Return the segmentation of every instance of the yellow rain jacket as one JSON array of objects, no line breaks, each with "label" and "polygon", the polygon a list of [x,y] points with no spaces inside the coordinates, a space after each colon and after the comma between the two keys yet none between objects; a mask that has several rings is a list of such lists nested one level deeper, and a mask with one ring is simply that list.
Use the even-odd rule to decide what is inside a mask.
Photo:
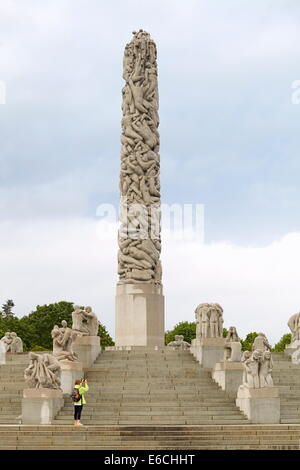
[{"label": "yellow rain jacket", "polygon": [[85,396],[84,398],[84,393],[88,391],[89,390],[89,386],[86,384],[85,386],[79,385],[75,385],[74,388],[78,389],[81,396],[81,398],[78,402],[74,402],[74,405],[85,405],[86,403]]}]

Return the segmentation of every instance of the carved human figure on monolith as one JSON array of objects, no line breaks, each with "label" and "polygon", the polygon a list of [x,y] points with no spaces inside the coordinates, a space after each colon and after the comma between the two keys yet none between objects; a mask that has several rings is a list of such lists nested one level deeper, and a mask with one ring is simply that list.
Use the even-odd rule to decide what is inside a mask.
[{"label": "carved human figure on monolith", "polygon": [[[121,193],[121,200],[120,215],[121,225],[118,238],[119,247],[118,262],[119,283],[148,283],[161,284],[160,245],[160,180],[159,134],[157,130],[159,124],[158,111],[158,97],[156,51],[156,45],[147,32],[140,30],[133,33],[133,39],[126,45],[123,64],[123,77],[126,82],[122,92],[123,98],[122,110],[123,114],[122,120],[120,189]],[[144,240],[151,243],[143,243]]]},{"label": "carved human figure on monolith", "polygon": [[58,360],[52,355],[47,353],[45,354],[37,354],[33,352],[30,352],[29,355],[30,362],[28,367],[24,370],[24,377],[28,388],[35,388],[60,389],[61,381],[60,382],[61,372],[61,368]]}]

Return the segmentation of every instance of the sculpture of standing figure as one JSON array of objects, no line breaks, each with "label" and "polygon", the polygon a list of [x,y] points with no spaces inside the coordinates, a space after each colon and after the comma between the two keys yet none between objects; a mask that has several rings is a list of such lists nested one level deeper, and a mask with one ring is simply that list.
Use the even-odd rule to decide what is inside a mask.
[{"label": "sculpture of standing figure", "polygon": [[259,372],[260,386],[261,388],[266,387],[272,387],[273,385],[273,380],[271,375],[273,368],[273,363],[270,351],[265,351],[263,354]]},{"label": "sculpture of standing figure", "polygon": [[196,324],[196,336],[198,339],[205,338],[216,338],[223,337],[223,310],[221,306],[217,303],[213,304],[206,303],[202,303],[195,308]]},{"label": "sculpture of standing figure", "polygon": [[0,341],[4,344],[5,350],[7,352],[11,352],[11,350],[10,350],[13,339],[10,332],[6,332],[4,336],[2,337]]},{"label": "sculpture of standing figure", "polygon": [[23,351],[23,343],[21,338],[19,338],[15,332],[12,332],[11,334],[12,342],[10,348],[11,353],[22,353]]},{"label": "sculpture of standing figure", "polygon": [[246,373],[244,378],[247,380],[242,384],[250,388],[259,388],[260,386],[259,375],[259,371],[260,355],[258,351],[254,351],[248,358],[247,356],[249,355],[243,356],[247,358],[244,361],[244,365]]}]

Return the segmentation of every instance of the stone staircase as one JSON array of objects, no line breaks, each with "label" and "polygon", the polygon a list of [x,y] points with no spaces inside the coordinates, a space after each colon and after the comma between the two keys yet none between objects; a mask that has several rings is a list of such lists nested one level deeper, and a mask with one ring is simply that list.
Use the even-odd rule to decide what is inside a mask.
[{"label": "stone staircase", "polygon": [[13,355],[7,354],[6,357],[6,364],[2,364],[0,367],[0,424],[18,424],[21,413],[21,403],[23,391],[25,387],[24,374],[25,369],[29,363],[28,353]]},{"label": "stone staircase", "polygon": [[135,450],[219,450],[299,450],[300,426],[294,425],[239,425],[181,426],[105,426],[88,426],[80,427],[59,425],[55,426],[0,426],[0,450],[120,450],[124,451]]},{"label": "stone staircase", "polygon": [[[202,369],[191,354],[187,351],[159,350],[131,350],[129,351],[106,351],[100,355],[92,367],[84,370],[91,390],[86,395],[88,405],[84,408],[82,416],[82,423],[86,425],[122,425],[126,426],[147,425],[180,425],[245,424],[249,421],[236,406],[234,400],[229,398],[212,379],[208,370]],[[56,417],[55,424],[69,424],[73,422],[73,404],[70,397],[66,397],[65,405]]]},{"label": "stone staircase", "polygon": [[23,377],[24,370],[28,363],[28,354],[7,355],[7,363],[0,366],[0,450],[58,449],[155,450],[171,450],[272,449],[288,449],[299,450],[300,434],[300,366],[292,364],[289,358],[282,353],[273,353],[274,365],[273,377],[275,385],[279,387],[281,399],[281,425],[252,425],[241,413],[230,398],[221,390],[211,378],[209,370],[202,369],[189,352],[161,350],[133,350],[129,351],[106,351],[99,356],[94,365],[85,371],[91,389],[86,396],[88,403],[83,412],[84,427],[74,427],[73,422],[73,404],[69,396],[65,395],[65,405],[56,418],[53,426],[26,426],[17,424],[21,411],[22,391],[25,385]]},{"label": "stone staircase", "polygon": [[281,401],[281,424],[300,424],[300,365],[292,364],[291,359],[283,353],[272,353],[272,357],[274,362],[273,377],[274,385],[279,388]]}]

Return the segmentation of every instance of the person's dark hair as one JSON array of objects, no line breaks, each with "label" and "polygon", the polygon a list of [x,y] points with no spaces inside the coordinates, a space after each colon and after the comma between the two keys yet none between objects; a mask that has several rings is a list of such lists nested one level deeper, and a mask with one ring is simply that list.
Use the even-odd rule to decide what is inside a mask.
[{"label": "person's dark hair", "polygon": [[78,379],[75,381],[75,385],[80,385],[81,384],[81,380]]}]

